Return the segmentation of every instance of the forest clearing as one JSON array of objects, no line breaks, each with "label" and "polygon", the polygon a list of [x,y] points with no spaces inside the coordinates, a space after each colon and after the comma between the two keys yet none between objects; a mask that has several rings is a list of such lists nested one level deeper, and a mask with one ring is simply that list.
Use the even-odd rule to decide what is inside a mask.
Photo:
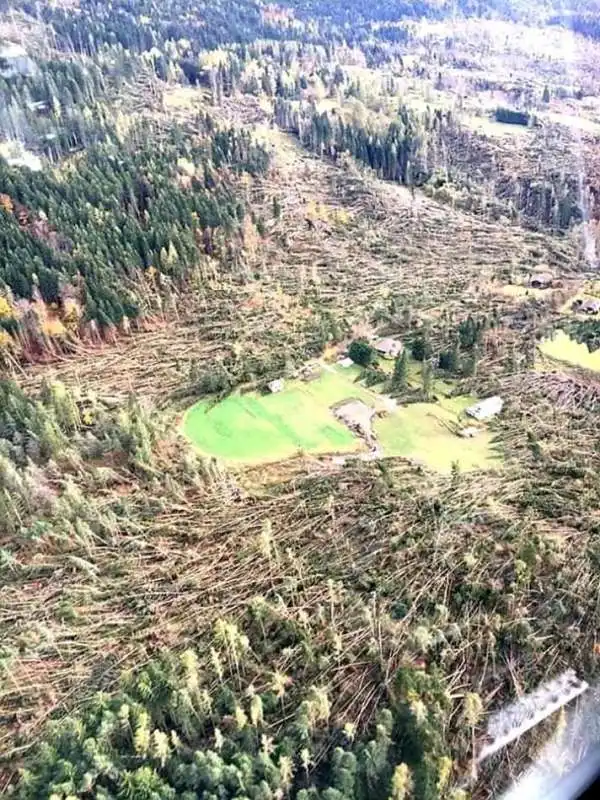
[{"label": "forest clearing", "polygon": [[425,463],[432,468],[448,472],[454,463],[461,469],[484,468],[493,464],[489,433],[483,429],[469,439],[458,439],[460,413],[477,400],[473,397],[441,397],[437,403],[417,403],[398,407],[393,399],[391,409],[381,392],[367,389],[358,382],[361,370],[336,367],[324,368],[320,375],[308,382],[300,380],[286,381],[284,388],[276,393],[246,393],[231,395],[215,404],[210,401],[200,401],[183,415],[182,430],[201,453],[236,464],[253,464],[289,458],[302,453],[330,455],[368,450],[364,440],[334,417],[334,407],[357,399],[375,412],[372,431],[382,457],[401,457]]},{"label": "forest clearing", "polygon": [[183,430],[190,439],[203,453],[228,460],[253,463],[291,457],[302,451],[313,454],[323,453],[350,452],[361,449],[361,440],[353,435],[344,425],[336,420],[331,411],[333,404],[354,397],[370,402],[372,395],[334,373],[326,372],[309,383],[298,381],[286,381],[285,389],[275,394],[260,394],[253,393],[231,396],[213,405],[208,401],[202,401],[186,412],[183,422]]}]

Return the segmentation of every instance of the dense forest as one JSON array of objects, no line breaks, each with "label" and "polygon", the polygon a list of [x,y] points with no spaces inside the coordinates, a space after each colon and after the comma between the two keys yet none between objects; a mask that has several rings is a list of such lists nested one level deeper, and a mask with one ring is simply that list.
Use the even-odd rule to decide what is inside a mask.
[{"label": "dense forest", "polygon": [[[266,168],[267,156],[244,132],[215,131],[209,116],[198,121],[203,143],[191,147],[176,130],[157,147],[152,145],[153,132],[142,128],[131,134],[131,145],[121,145],[113,132],[112,142],[88,148],[83,159],[60,180],[41,172],[28,173],[9,167],[0,168],[3,226],[1,238],[0,277],[14,301],[42,299],[45,303],[59,305],[66,318],[67,327],[89,322],[105,328],[137,319],[144,299],[140,291],[140,281],[146,284],[147,295],[157,283],[168,291],[168,282],[179,284],[186,279],[202,254],[212,256],[224,246],[220,231],[234,239],[246,212],[243,201],[236,195],[234,184],[223,175],[224,170],[257,174]],[[7,332],[21,339],[30,354],[44,349],[44,332],[34,311],[17,317],[7,313],[0,322]]]}]

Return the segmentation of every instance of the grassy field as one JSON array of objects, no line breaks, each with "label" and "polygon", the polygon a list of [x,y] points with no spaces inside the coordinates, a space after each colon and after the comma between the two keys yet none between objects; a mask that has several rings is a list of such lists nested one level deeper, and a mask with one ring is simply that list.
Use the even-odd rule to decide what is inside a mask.
[{"label": "grassy field", "polygon": [[309,453],[342,452],[357,451],[363,447],[361,440],[353,435],[346,426],[336,420],[330,410],[331,406],[347,398],[357,398],[373,405],[373,395],[362,387],[352,382],[353,373],[346,377],[334,370],[324,372],[320,378],[311,382],[288,381],[283,392],[272,395],[259,395],[254,392],[242,395],[236,394],[211,407],[209,402],[203,401],[192,407],[184,416],[184,432],[202,452],[227,460],[254,463],[288,458],[301,451]]},{"label": "grassy field", "polygon": [[557,360],[575,365],[589,370],[600,371],[600,350],[590,352],[585,344],[577,342],[561,330],[557,330],[552,338],[542,341],[539,346],[541,352],[545,355]]},{"label": "grassy field", "polygon": [[494,453],[491,433],[485,428],[474,439],[459,439],[451,428],[460,413],[475,400],[471,396],[470,397],[446,398],[436,404],[428,403],[418,403],[398,408],[395,414],[375,420],[374,430],[386,456],[399,456],[416,459],[438,472],[449,472],[455,461],[463,471],[488,468],[499,464],[499,456]]},{"label": "grassy field", "polygon": [[502,287],[501,291],[505,296],[520,298],[538,298],[548,296],[551,292],[547,289],[541,289],[519,284],[507,284]]},{"label": "grassy field", "polygon": [[[255,464],[289,458],[300,452],[315,454],[357,452],[365,448],[362,440],[334,418],[330,407],[346,399],[357,398],[378,409],[383,408],[383,398],[354,381],[361,371],[356,366],[346,369],[334,367],[323,372],[320,378],[311,382],[288,381],[284,391],[274,395],[234,394],[212,407],[209,401],[200,401],[185,414],[183,425],[184,432],[203,453],[231,462]],[[493,466],[495,460],[490,433],[483,429],[475,439],[460,440],[453,430],[461,413],[476,398],[464,396],[452,398],[441,397],[439,403],[418,403],[399,408],[394,412],[374,421],[374,431],[385,456],[399,456],[418,460],[435,470],[447,472],[456,461],[463,470]]]},{"label": "grassy field", "polygon": [[543,117],[551,122],[563,125],[567,127],[574,128],[588,133],[597,134],[600,132],[600,125],[598,122],[578,114],[569,114],[563,113],[549,112]]}]

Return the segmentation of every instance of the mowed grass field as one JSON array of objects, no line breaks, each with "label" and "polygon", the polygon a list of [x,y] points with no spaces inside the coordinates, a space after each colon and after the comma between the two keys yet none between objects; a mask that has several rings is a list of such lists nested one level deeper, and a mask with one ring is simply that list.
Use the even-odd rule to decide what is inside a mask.
[{"label": "mowed grass field", "polygon": [[358,384],[352,383],[352,375],[346,377],[335,370],[323,372],[319,378],[310,382],[298,381],[286,381],[285,391],[275,394],[260,395],[254,392],[232,395],[212,407],[208,401],[200,401],[185,414],[183,425],[184,432],[203,453],[215,456],[226,460],[255,463],[278,460],[290,457],[301,451],[314,454],[332,452],[343,453],[365,449],[365,444],[333,416],[331,406],[346,399],[357,398],[373,406],[373,395]]},{"label": "mowed grass field", "polygon": [[545,355],[553,359],[564,362],[590,370],[596,371],[600,371],[600,349],[593,352],[589,351],[586,344],[580,343],[573,339],[561,329],[555,331],[553,337],[542,341],[539,346],[540,351]]},{"label": "mowed grass field", "polygon": [[[394,414],[375,420],[374,430],[386,456],[400,456],[414,459],[439,472],[449,472],[454,462],[464,471],[489,468],[500,465],[500,458],[493,446],[491,432],[486,428],[482,429],[476,437],[467,439],[459,438],[454,431],[459,414],[475,402],[475,398],[465,396],[454,398],[444,398],[438,403],[416,403],[398,408]],[[470,424],[465,420],[464,425]]]},{"label": "mowed grass field", "polygon": [[[183,431],[201,452],[231,463],[252,464],[287,459],[299,453],[318,454],[330,453],[351,454],[366,450],[365,443],[334,417],[331,407],[344,400],[358,399],[377,409],[383,408],[383,399],[380,394],[355,382],[361,369],[335,367],[324,370],[319,378],[310,382],[287,381],[283,393],[260,395],[256,393],[234,394],[214,406],[208,400],[197,403],[184,416]],[[441,397],[439,403],[418,403],[400,407],[383,417],[374,419],[373,428],[384,456],[397,456],[414,459],[437,471],[448,472],[456,461],[462,470],[483,469],[498,465],[499,457],[492,446],[492,435],[486,427],[473,439],[460,439],[455,432],[460,414],[477,399],[469,396]]]}]

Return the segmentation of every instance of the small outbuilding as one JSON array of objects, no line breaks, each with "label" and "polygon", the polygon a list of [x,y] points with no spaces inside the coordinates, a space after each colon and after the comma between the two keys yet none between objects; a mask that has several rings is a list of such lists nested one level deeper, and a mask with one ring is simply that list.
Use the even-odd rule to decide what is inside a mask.
[{"label": "small outbuilding", "polygon": [[337,365],[343,368],[347,368],[352,367],[354,363],[352,359],[348,357],[343,357],[345,358],[342,358],[337,361]]},{"label": "small outbuilding", "polygon": [[279,378],[273,380],[268,383],[268,390],[272,393],[277,393],[282,392],[285,386],[285,382],[283,378]]},{"label": "small outbuilding", "polygon": [[494,396],[480,401],[467,409],[465,413],[469,416],[480,421],[492,418],[501,412],[505,401],[500,396]]},{"label": "small outbuilding", "polygon": [[386,337],[375,341],[373,345],[374,348],[378,354],[385,358],[394,359],[402,353],[403,349],[403,343],[390,337]]},{"label": "small outbuilding", "polygon": [[537,289],[545,289],[550,288],[553,284],[554,280],[554,276],[549,272],[536,272],[530,276],[529,283],[529,287]]},{"label": "small outbuilding", "polygon": [[582,303],[579,307],[579,311],[583,313],[590,314],[597,314],[600,310],[600,299],[594,298],[589,298]]}]

